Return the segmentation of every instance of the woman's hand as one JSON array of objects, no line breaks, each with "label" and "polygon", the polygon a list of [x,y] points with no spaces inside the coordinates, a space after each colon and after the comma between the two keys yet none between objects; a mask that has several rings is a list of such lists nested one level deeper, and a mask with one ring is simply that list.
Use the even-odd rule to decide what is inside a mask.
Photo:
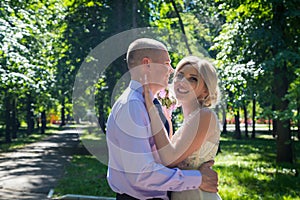
[{"label": "woman's hand", "polygon": [[143,95],[145,100],[145,104],[148,111],[149,113],[150,109],[154,106],[153,100],[151,94],[151,92],[147,78],[147,75],[145,75],[145,81],[143,85],[143,89],[144,89]]}]

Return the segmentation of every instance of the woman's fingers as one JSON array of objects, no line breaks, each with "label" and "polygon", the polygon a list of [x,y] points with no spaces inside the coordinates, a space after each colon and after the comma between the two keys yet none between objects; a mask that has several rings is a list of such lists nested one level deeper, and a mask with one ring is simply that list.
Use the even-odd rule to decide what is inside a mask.
[{"label": "woman's fingers", "polygon": [[144,77],[144,84],[148,84],[148,74],[145,74]]},{"label": "woman's fingers", "polygon": [[150,89],[148,79],[148,77],[146,73],[144,77],[144,82],[143,87],[144,91],[143,93],[145,101],[146,107],[149,109],[151,106],[152,102],[152,98],[150,94]]},{"label": "woman's fingers", "polygon": [[150,91],[149,84],[144,84],[143,86],[144,92],[144,96],[145,100],[148,100],[150,97]]},{"label": "woman's fingers", "polygon": [[143,85],[145,98],[148,97],[149,97],[150,93],[150,89],[148,80],[148,76],[146,73],[144,76],[144,84]]}]

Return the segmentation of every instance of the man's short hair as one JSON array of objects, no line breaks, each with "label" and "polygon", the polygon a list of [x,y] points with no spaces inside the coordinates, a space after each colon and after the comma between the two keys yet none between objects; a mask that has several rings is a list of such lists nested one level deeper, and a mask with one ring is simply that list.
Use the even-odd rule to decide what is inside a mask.
[{"label": "man's short hair", "polygon": [[167,50],[166,46],[162,43],[156,40],[148,38],[141,38],[134,41],[130,44],[128,49],[126,58],[127,62],[129,68],[131,68],[139,64],[139,63],[144,57],[148,57],[151,58],[155,52],[162,51],[167,51]]}]

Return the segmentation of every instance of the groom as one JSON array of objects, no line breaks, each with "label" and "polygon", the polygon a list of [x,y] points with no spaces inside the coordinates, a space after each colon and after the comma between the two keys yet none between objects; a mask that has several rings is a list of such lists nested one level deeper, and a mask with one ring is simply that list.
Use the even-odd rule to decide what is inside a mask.
[{"label": "groom", "polygon": [[150,84],[151,92],[155,95],[159,91],[167,86],[170,74],[174,71],[171,65],[171,61],[166,47],[162,43],[152,39],[146,38],[142,38],[136,40],[130,44],[127,53],[127,63],[131,77],[130,83],[128,87],[119,98],[114,105],[107,122],[107,131],[106,136],[109,153],[109,159],[107,177],[108,182],[113,191],[117,192],[117,199],[168,199],[167,191],[179,191],[195,189],[200,187],[203,190],[210,192],[217,192],[217,184],[218,180],[217,173],[211,169],[213,162],[206,163],[201,166],[199,170],[181,170],[177,168],[172,169],[164,166],[159,163],[159,158],[152,135],[147,111],[144,102],[142,85],[144,81],[145,74],[147,73]]}]

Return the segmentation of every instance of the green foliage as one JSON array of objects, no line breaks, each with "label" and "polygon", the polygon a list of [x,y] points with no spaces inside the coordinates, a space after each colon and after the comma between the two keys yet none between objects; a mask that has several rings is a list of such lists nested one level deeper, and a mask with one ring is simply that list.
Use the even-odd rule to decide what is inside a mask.
[{"label": "green foliage", "polygon": [[[242,1],[218,1],[220,4],[220,11],[226,18],[226,22],[223,26],[219,36],[215,40],[215,44],[212,49],[218,51],[217,58],[217,66],[219,67],[222,80],[226,90],[229,104],[234,108],[238,109],[248,100],[256,98],[264,109],[264,115],[271,116],[278,121],[280,127],[285,127],[284,130],[279,127],[278,135],[287,135],[286,139],[290,137],[288,127],[291,119],[295,119],[295,112],[288,108],[294,108],[298,106],[291,97],[297,96],[289,94],[297,91],[293,89],[288,90],[292,84],[298,84],[295,81],[297,68],[299,68],[299,49],[298,47],[299,39],[297,35],[299,32],[299,16],[296,11],[300,6],[294,1],[254,1],[244,0]],[[285,154],[291,154],[292,152],[285,152]],[[286,143],[281,140],[281,144]]]},{"label": "green foliage", "polygon": [[[158,27],[161,36],[160,40],[166,43],[167,47],[171,48],[170,49],[171,56],[173,63],[178,63],[181,58],[185,56],[189,55],[188,49],[187,45],[188,45],[192,52],[192,54],[202,57],[206,57],[210,58],[208,51],[207,45],[211,43],[212,39],[209,28],[203,22],[202,24],[200,20],[203,15],[196,15],[192,12],[187,12],[193,9],[190,4],[186,4],[182,1],[176,1],[176,6],[180,13],[179,13],[184,25],[185,32],[185,36],[183,35],[179,22],[179,18],[176,14],[171,2],[157,1],[152,4],[154,8],[150,13],[151,19],[151,26]],[[188,44],[185,43],[184,38],[186,35]]]},{"label": "green foliage", "polygon": [[[17,2],[1,1],[1,10],[0,29],[2,30],[0,36],[1,40],[0,75],[0,90],[4,98],[15,99],[17,103],[17,110],[25,109],[25,104],[28,94],[35,96],[35,100],[33,101],[31,106],[37,107],[37,112],[48,109],[51,99],[51,92],[54,85],[54,73],[58,55],[58,51],[56,51],[57,40],[60,36],[58,31],[59,21],[63,19],[62,14],[62,8],[58,1],[53,0],[46,3],[38,1],[33,1],[25,3]],[[4,105],[0,112],[11,109]],[[20,119],[20,116],[16,116]]]},{"label": "green foliage", "polygon": [[[224,91],[223,101],[228,103],[229,112],[236,113],[245,103],[247,108],[250,100],[256,99],[258,106],[262,111],[261,115],[281,120],[291,121],[295,124],[299,117],[299,64],[300,59],[299,46],[300,24],[299,3],[295,0],[286,1],[270,0],[238,0],[196,0],[156,1],[150,0],[124,1],[120,0],[106,1],[84,0],[76,1],[70,0],[28,1],[24,2],[3,0],[0,5],[0,124],[7,125],[6,113],[16,112],[18,121],[24,121],[27,117],[29,112],[36,114],[44,110],[62,110],[56,113],[72,113],[72,101],[71,97],[75,78],[79,68],[92,49],[112,35],[131,28],[151,26],[158,27],[158,38],[170,48],[171,58],[175,66],[183,56],[189,54],[188,46],[194,55],[211,59],[215,59],[221,81],[221,86]],[[111,98],[114,87],[127,70],[124,56],[119,56],[95,82],[95,87],[84,92],[91,96],[95,95],[96,108],[94,109],[103,126],[111,108]],[[185,32],[184,38],[179,18],[181,18]],[[127,86],[125,82],[120,85],[120,91]],[[83,111],[87,103],[83,102],[81,106]],[[286,88],[281,86],[287,82]],[[81,113],[82,117],[87,113]]]}]

